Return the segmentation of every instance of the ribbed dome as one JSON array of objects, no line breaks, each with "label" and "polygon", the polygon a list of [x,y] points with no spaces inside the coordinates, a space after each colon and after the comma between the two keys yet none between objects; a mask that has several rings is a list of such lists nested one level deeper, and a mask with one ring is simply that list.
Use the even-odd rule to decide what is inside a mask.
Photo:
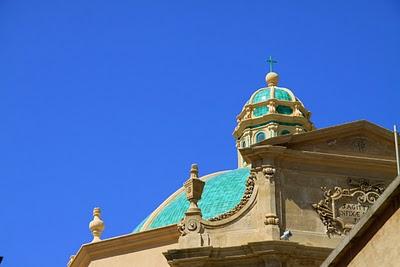
[{"label": "ribbed dome", "polygon": [[278,86],[279,78],[278,73],[270,71],[265,78],[266,82],[266,86],[255,91],[243,107],[240,113],[237,117],[237,125],[233,133],[236,140],[236,144],[238,151],[239,167],[247,166],[247,164],[243,159],[240,150],[246,148],[250,147],[267,139],[282,135],[297,134],[308,131],[313,130],[314,126],[310,120],[311,113],[306,109],[301,101],[294,95],[292,91],[287,88]]},{"label": "ribbed dome", "polygon": [[[204,219],[209,219],[225,213],[234,208],[240,201],[246,189],[246,181],[251,171],[247,168],[241,168],[235,170],[225,171],[215,173],[199,178],[205,181],[205,185],[201,200],[198,202]],[[141,223],[135,228],[134,232],[143,231],[175,224],[180,222],[189,206],[189,203],[186,198],[184,189],[180,188],[166,200],[151,214]]]},{"label": "ribbed dome", "polygon": [[273,90],[269,87],[262,88],[256,91],[251,97],[249,102],[254,104],[257,103],[266,101],[270,99],[275,99],[285,101],[295,101],[295,98],[293,94],[290,90],[286,88],[278,87],[274,86]]}]

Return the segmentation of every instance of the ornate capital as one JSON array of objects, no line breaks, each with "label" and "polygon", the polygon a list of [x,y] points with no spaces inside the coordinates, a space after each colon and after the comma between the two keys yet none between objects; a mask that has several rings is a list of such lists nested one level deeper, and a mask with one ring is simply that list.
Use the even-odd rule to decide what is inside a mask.
[{"label": "ornate capital", "polygon": [[276,215],[272,214],[269,214],[265,216],[265,221],[263,222],[267,225],[279,225],[279,219]]},{"label": "ornate capital", "polygon": [[262,169],[262,170],[265,177],[265,178],[271,182],[274,182],[274,178],[276,170],[273,166],[267,166]]},{"label": "ornate capital", "polygon": [[267,126],[268,130],[273,131],[277,131],[279,127],[279,124],[275,123],[272,123]]}]

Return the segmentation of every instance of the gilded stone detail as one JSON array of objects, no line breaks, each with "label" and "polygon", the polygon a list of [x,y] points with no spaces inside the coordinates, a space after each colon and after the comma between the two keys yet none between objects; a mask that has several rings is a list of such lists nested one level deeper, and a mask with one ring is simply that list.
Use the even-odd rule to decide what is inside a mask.
[{"label": "gilded stone detail", "polygon": [[341,235],[346,234],[351,230],[354,225],[373,203],[377,200],[384,190],[384,187],[382,183],[378,183],[372,184],[368,181],[364,179],[357,180],[349,179],[348,182],[348,188],[336,187],[329,189],[326,187],[322,187],[324,199],[315,204],[312,205],[320,217],[321,220],[325,226],[328,237],[335,235]]}]

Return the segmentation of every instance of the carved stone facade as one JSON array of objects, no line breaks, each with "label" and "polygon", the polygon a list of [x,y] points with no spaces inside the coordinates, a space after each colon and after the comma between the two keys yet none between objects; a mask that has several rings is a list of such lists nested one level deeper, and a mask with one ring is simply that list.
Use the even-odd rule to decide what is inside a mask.
[{"label": "carved stone facade", "polygon": [[327,236],[347,234],[359,220],[367,211],[370,206],[377,200],[384,190],[384,183],[371,183],[364,179],[348,179],[348,188],[344,188],[337,186],[330,189],[326,187],[322,187],[324,199],[315,204],[312,205],[321,218],[321,220],[326,227]]}]

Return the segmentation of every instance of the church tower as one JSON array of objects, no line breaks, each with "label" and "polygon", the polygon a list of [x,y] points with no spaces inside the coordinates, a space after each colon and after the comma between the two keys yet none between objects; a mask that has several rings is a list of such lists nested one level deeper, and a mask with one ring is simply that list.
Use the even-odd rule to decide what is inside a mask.
[{"label": "church tower", "polygon": [[314,129],[313,123],[310,121],[311,113],[306,109],[301,101],[294,95],[292,91],[287,88],[278,86],[279,76],[276,72],[272,72],[272,65],[265,78],[267,86],[259,89],[253,93],[242,109],[240,113],[237,117],[237,125],[233,133],[236,140],[236,144],[238,151],[238,167],[243,167],[248,165],[243,159],[239,151],[240,149],[249,147],[266,139],[277,136],[282,135],[296,134],[309,131]]}]

